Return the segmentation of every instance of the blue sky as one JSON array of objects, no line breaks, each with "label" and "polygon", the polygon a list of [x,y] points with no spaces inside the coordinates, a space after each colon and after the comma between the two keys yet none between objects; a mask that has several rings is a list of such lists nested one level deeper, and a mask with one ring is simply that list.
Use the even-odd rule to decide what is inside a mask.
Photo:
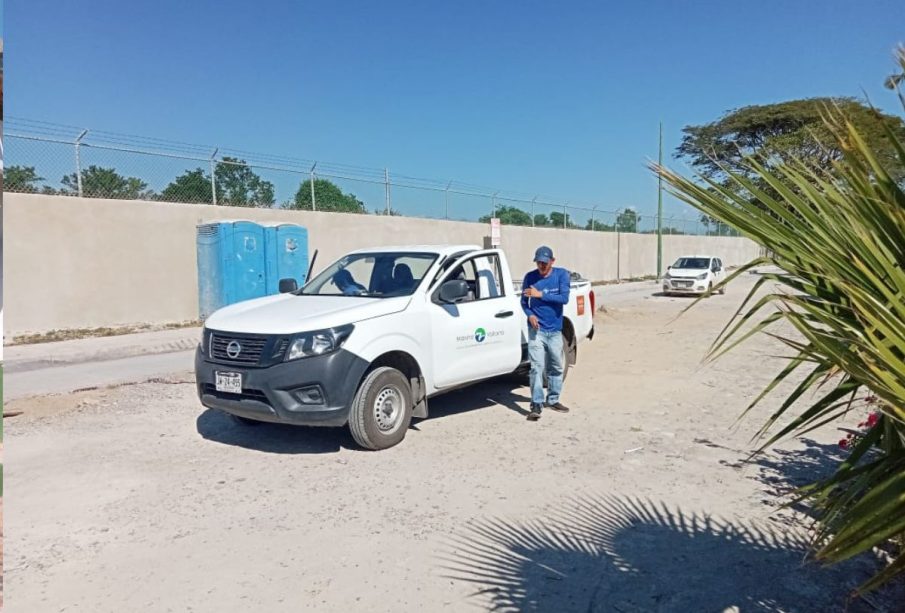
[{"label": "blue sky", "polygon": [[[731,108],[811,96],[868,94],[877,106],[895,112],[895,99],[881,84],[893,70],[892,49],[905,40],[905,2],[896,1],[626,2],[395,2],[183,2],[61,1],[31,0],[5,6],[6,115],[16,117],[265,153],[388,169],[393,173],[473,184],[619,209],[630,204],[645,214],[656,210],[656,182],[644,162],[656,158],[658,121],[664,122],[664,150],[670,157],[685,125],[710,122]],[[668,200],[668,214],[688,210]]]}]

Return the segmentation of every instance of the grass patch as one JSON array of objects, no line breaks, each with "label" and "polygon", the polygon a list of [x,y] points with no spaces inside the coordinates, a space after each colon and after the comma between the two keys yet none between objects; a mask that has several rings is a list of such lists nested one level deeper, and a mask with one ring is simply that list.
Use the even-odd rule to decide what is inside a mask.
[{"label": "grass patch", "polygon": [[14,337],[11,341],[5,343],[6,347],[25,344],[35,344],[89,338],[116,336],[141,332],[146,332],[202,326],[202,322],[198,320],[189,321],[160,324],[142,324],[112,327],[82,328],[75,328],[54,330],[43,333],[19,335]]}]

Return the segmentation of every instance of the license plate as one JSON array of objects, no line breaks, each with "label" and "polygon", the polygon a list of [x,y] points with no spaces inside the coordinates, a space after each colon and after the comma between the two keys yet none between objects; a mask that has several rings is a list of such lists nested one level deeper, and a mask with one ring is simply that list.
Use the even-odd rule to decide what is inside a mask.
[{"label": "license plate", "polygon": [[239,394],[242,392],[242,377],[241,373],[223,372],[215,372],[215,386],[217,391],[221,392]]}]

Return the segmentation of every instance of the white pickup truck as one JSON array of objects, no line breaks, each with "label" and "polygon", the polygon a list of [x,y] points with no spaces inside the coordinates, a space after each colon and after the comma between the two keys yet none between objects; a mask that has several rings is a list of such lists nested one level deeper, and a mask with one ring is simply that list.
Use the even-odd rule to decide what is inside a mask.
[{"label": "white pickup truck", "polygon": [[[271,422],[305,425],[348,426],[356,442],[367,449],[384,449],[402,441],[413,417],[427,418],[429,397],[492,377],[515,372],[527,364],[527,321],[503,251],[464,245],[389,247],[355,251],[342,257],[297,290],[292,280],[281,281],[281,294],[225,306],[207,318],[195,361],[197,389],[202,405],[228,412],[244,423]],[[569,302],[564,306],[564,348],[567,366],[576,363],[578,342],[593,337],[594,296],[588,281],[572,282]]]}]

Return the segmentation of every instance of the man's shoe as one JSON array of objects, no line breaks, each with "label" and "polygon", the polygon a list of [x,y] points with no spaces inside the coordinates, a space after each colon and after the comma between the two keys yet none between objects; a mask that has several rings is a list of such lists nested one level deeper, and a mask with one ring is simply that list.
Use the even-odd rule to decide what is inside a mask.
[{"label": "man's shoe", "polygon": [[536,421],[540,419],[541,415],[542,405],[538,404],[532,403],[530,407],[530,412],[527,416],[528,421]]},{"label": "man's shoe", "polygon": [[545,406],[550,409],[559,412],[564,413],[569,412],[570,409],[561,403],[557,402],[551,404],[546,402]]}]

